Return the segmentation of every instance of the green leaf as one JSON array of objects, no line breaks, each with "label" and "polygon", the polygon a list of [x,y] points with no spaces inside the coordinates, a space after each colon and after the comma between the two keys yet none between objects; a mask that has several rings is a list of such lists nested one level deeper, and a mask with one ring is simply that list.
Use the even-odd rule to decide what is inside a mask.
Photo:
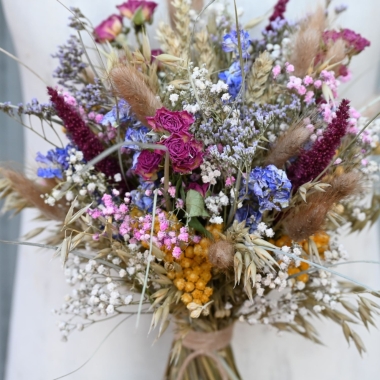
[{"label": "green leaf", "polygon": [[188,224],[189,226],[190,227],[204,235],[206,237],[213,240],[213,235],[208,231],[206,229],[196,217],[192,217]]},{"label": "green leaf", "polygon": [[133,16],[132,21],[135,25],[139,26],[141,25],[145,22],[145,18],[142,7],[139,7]]},{"label": "green leaf", "polygon": [[176,197],[177,199],[180,195],[180,191],[182,187],[182,178],[181,176],[177,176],[179,177],[176,182]]},{"label": "green leaf", "polygon": [[204,201],[202,195],[198,192],[194,190],[190,189],[187,193],[186,198],[186,210],[190,218],[191,217],[196,217],[200,216],[204,217],[208,217],[209,215],[204,206]]}]

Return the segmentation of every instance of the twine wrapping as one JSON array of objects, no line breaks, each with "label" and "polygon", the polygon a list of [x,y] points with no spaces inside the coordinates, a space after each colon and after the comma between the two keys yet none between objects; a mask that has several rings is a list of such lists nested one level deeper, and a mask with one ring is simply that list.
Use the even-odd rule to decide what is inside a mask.
[{"label": "twine wrapping", "polygon": [[[206,356],[214,360],[221,376],[222,380],[228,380],[228,374],[216,352],[228,346],[232,340],[233,324],[232,324],[225,329],[209,333],[190,331],[186,336],[182,338],[182,345],[187,348],[195,351],[187,357],[180,367],[176,380],[182,380],[186,369],[190,362],[199,356]],[[176,338],[179,338],[177,334]]]}]

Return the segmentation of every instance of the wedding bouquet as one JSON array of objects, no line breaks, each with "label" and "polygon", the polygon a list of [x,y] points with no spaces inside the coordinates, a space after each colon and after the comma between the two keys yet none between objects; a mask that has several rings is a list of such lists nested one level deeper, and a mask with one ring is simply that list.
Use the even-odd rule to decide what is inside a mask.
[{"label": "wedding bouquet", "polygon": [[[154,33],[162,49],[151,50],[148,32],[157,4],[151,1],[128,0],[96,28],[77,8],[71,8],[73,34],[54,56],[60,62],[54,73],[58,86],[46,88],[51,101],[42,104],[35,99],[25,105],[0,104],[0,109],[52,144],[52,150],[37,153],[36,179],[6,167],[1,169],[0,195],[5,199],[5,211],[35,207],[53,231],[43,244],[19,242],[54,250],[63,263],[66,280],[74,289],[56,313],[62,320],[58,325],[64,340],[73,332],[118,315],[152,314],[151,328],[161,336],[172,321],[176,334],[166,372],[166,379],[240,379],[229,343],[235,321],[268,324],[279,330],[293,332],[320,344],[313,320],[324,316],[340,325],[348,342],[353,341],[360,353],[366,350],[352,324],[374,325],[379,306],[372,300],[380,293],[339,273],[338,265],[350,262],[339,240],[343,232],[361,230],[380,216],[380,196],[371,189],[380,168],[370,156],[379,152],[379,119],[362,117],[348,100],[339,98],[339,84],[352,78],[348,63],[370,43],[352,30],[333,27],[333,21],[345,8],[319,7],[295,23],[283,17],[288,0],[279,0],[268,22],[263,16],[244,26],[240,24],[236,7],[231,15],[223,4],[212,2],[199,11],[192,10],[188,0],[172,1],[172,26],[161,24]],[[251,38],[249,31],[265,21],[266,25],[258,39]],[[26,241],[47,230],[45,224],[26,235]],[[41,131],[32,124],[40,119]],[[48,128],[57,135],[50,140]]]}]

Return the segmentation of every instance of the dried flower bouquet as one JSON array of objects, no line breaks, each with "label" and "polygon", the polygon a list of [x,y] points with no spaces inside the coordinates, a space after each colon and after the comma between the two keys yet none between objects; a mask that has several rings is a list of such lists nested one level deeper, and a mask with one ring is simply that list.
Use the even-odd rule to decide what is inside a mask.
[{"label": "dried flower bouquet", "polygon": [[[357,231],[376,221],[380,213],[380,196],[371,190],[380,168],[370,157],[379,152],[377,115],[368,121],[346,99],[339,99],[339,83],[350,80],[349,62],[369,45],[369,41],[349,29],[335,29],[331,22],[344,8],[319,7],[298,22],[289,22],[284,15],[288,0],[279,0],[259,39],[251,39],[248,30],[257,27],[265,18],[254,19],[243,29],[236,12],[229,14],[225,6],[212,2],[199,12],[192,10],[187,0],[172,1],[173,26],[162,24],[154,31],[162,50],[151,50],[148,31],[157,4],[151,1],[129,0],[117,7],[118,11],[94,28],[79,9],[72,8],[70,26],[76,31],[55,55],[60,64],[53,74],[59,84],[48,89],[49,103],[40,103],[35,99],[25,105],[0,104],[0,109],[47,140],[44,128],[39,131],[24,121],[26,115],[53,129],[58,136],[47,153],[38,153],[36,179],[3,167],[0,188],[6,211],[32,207],[41,211],[41,219],[58,221],[55,233],[43,243],[23,243],[52,249],[62,261],[67,282],[75,288],[56,314],[63,318],[59,326],[64,341],[73,330],[81,330],[116,315],[137,316],[152,312],[152,327],[161,336],[172,320],[177,331],[166,373],[166,379],[240,379],[229,343],[235,321],[273,325],[277,330],[293,332],[320,344],[312,319],[323,317],[339,323],[348,342],[353,341],[360,353],[366,350],[352,324],[374,325],[379,306],[373,300],[380,293],[339,273],[339,264],[350,262],[339,240],[344,230]],[[44,230],[43,226],[27,234],[30,240]],[[91,36],[92,48],[85,45],[82,36]],[[59,130],[63,129],[66,138],[62,144]],[[133,34],[137,43],[132,47],[129,37]]]}]

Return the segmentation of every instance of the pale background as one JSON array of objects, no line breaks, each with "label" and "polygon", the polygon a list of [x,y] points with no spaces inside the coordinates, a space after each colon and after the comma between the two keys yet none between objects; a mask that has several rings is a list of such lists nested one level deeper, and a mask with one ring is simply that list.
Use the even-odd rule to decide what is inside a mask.
[{"label": "pale background", "polygon": [[[20,248],[14,296],[9,345],[7,380],[52,380],[75,369],[84,363],[116,322],[102,323],[81,333],[74,333],[67,344],[60,342],[55,317],[50,314],[51,309],[60,305],[63,297],[68,291],[58,261],[51,261],[51,252],[39,252],[31,248]],[[236,327],[233,343],[237,362],[244,379],[285,380],[336,380],[378,380],[380,371],[380,333],[374,328],[369,335],[363,328],[360,332],[369,352],[361,359],[353,347],[348,348],[340,328],[332,323],[319,324],[325,347],[315,345],[296,336],[287,334],[281,337],[267,328],[242,325]],[[147,336],[150,319],[143,316],[139,329],[135,330],[135,319],[128,320],[109,338],[96,355],[84,368],[67,378],[71,380],[88,379],[95,380],[160,379],[168,357],[172,335],[170,331],[153,347],[154,334]],[[64,42],[70,32],[67,23],[68,12],[55,0],[3,0],[3,4],[15,45],[18,57],[41,75],[48,84],[53,85],[51,74],[57,64],[49,55],[56,50],[56,46]],[[354,74],[362,76],[354,88],[349,89],[346,94],[358,108],[378,93],[378,81],[380,46],[379,0],[348,0],[349,11],[341,17],[340,24],[361,33],[373,42],[371,48],[353,61]],[[379,244],[376,226],[371,231],[345,239],[345,245],[354,259],[379,260]],[[65,0],[66,5],[79,7],[96,24],[115,11],[114,5],[120,4],[122,0]],[[21,67],[23,100],[28,101],[34,97],[42,101],[47,99],[45,85]],[[375,288],[380,288],[380,272],[378,267],[363,265],[345,269],[345,273]],[[238,6],[245,8],[243,22],[266,13],[275,2],[274,0],[238,0]],[[47,146],[31,134],[26,133],[25,162],[32,161],[37,150],[46,150]],[[317,3],[313,0],[290,0],[288,16],[300,15]],[[167,19],[165,1],[160,1],[160,6],[155,16],[155,22]],[[31,214],[24,214],[22,232],[32,229]]]}]

